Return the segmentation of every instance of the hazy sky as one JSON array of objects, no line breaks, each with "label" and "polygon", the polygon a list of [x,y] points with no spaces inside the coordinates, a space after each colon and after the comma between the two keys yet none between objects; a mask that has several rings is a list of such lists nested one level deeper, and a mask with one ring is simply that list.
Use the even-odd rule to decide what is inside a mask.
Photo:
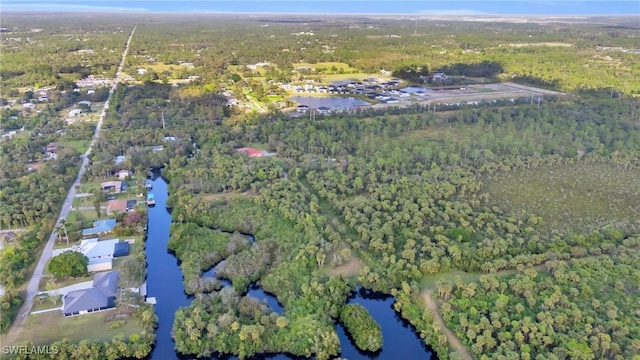
[{"label": "hazy sky", "polygon": [[378,0],[304,0],[292,1],[258,0],[249,1],[239,0],[190,0],[186,1],[174,0],[133,0],[129,1],[117,0],[0,0],[0,11],[33,11],[37,12],[52,11],[118,12],[142,11],[155,12],[209,12],[232,13],[299,13],[332,14],[336,13],[359,14],[499,14],[562,15],[602,15],[613,14],[638,15],[640,20],[640,0],[607,1],[595,0],[573,1],[563,0],[559,1],[541,0],[460,1],[456,0],[444,1],[416,0],[412,1]]}]

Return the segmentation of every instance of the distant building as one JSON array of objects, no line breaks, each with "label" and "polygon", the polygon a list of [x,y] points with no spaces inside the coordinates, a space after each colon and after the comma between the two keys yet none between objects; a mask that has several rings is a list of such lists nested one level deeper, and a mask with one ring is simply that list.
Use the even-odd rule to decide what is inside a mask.
[{"label": "distant building", "polygon": [[17,237],[17,235],[15,232],[11,231],[7,232],[6,232],[1,235],[3,241],[7,243],[11,243],[15,241]]},{"label": "distant building", "polygon": [[70,110],[68,116],[70,117],[74,117],[82,114],[83,112],[83,110],[81,109],[72,109],[74,110]]},{"label": "distant building", "polygon": [[122,155],[118,155],[114,160],[114,164],[119,165],[123,163],[126,159],[126,157]]},{"label": "distant building", "polygon": [[120,193],[126,187],[123,185],[123,181],[117,180],[119,181],[110,181],[101,183],[101,189],[104,191],[112,191],[115,193]]},{"label": "distant building", "polygon": [[138,202],[136,200],[120,199],[116,200],[112,200],[108,201],[107,206],[107,215],[111,215],[117,212],[126,212],[133,211]]},{"label": "distant building", "polygon": [[58,148],[58,144],[54,142],[50,142],[45,148],[45,154],[53,157],[56,155]]},{"label": "distant building", "polygon": [[248,154],[249,157],[262,157],[264,153],[264,151],[258,149],[246,147],[241,148],[237,149],[236,150],[236,151]]},{"label": "distant building", "polygon": [[126,178],[131,176],[131,171],[125,169],[117,172],[116,175],[120,180],[125,180]]}]

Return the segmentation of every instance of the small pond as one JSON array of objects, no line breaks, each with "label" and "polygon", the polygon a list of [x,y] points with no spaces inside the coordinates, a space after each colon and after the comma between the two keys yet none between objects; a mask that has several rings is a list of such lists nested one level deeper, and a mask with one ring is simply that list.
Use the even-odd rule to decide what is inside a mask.
[{"label": "small pond", "polygon": [[370,104],[360,99],[352,97],[315,97],[293,96],[291,100],[299,104],[308,106],[311,108],[327,107],[333,109],[350,109],[362,106],[369,106]]}]

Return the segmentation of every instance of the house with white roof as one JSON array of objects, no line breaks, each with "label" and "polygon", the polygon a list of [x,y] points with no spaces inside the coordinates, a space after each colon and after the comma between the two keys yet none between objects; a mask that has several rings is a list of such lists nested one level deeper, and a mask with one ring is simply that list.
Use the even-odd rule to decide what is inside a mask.
[{"label": "house with white roof", "polygon": [[120,241],[119,239],[104,240],[100,241],[97,237],[90,239],[86,239],[81,241],[80,245],[75,245],[69,248],[57,249],[53,251],[53,257],[69,251],[73,251],[80,252],[88,258],[87,271],[92,272],[104,271],[112,269],[112,262],[115,257],[125,256],[129,254],[129,243]]}]

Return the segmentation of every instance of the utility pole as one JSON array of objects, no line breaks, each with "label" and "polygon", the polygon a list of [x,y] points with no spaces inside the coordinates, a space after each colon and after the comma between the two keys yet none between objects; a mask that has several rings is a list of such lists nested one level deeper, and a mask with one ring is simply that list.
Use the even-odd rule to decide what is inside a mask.
[{"label": "utility pole", "polygon": [[164,131],[165,128],[165,121],[164,114],[162,111],[162,127]]}]

